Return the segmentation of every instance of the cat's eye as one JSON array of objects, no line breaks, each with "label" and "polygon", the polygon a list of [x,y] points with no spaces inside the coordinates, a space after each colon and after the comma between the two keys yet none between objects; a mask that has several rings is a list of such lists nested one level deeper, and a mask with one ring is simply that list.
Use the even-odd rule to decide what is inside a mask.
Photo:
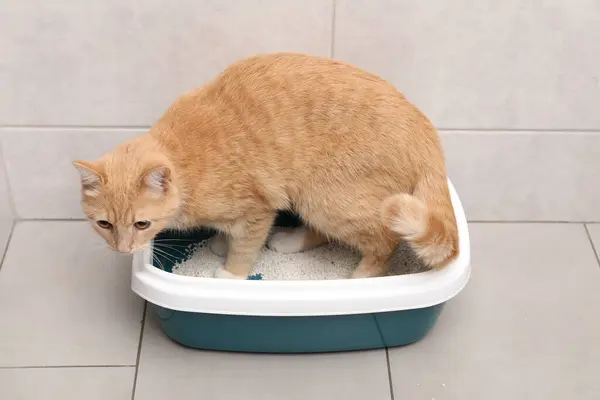
[{"label": "cat's eye", "polygon": [[110,229],[114,226],[111,223],[105,220],[100,220],[96,221],[97,225],[103,229]]},{"label": "cat's eye", "polygon": [[149,221],[136,221],[134,225],[136,229],[141,230],[147,229],[151,224],[151,222]]}]

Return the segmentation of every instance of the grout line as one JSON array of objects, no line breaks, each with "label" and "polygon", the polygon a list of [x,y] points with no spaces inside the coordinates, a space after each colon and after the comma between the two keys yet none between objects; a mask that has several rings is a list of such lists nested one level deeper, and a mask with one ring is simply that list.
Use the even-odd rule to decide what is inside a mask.
[{"label": "grout line", "polygon": [[375,314],[372,314],[373,319],[378,332],[385,350],[386,363],[388,378],[388,383],[390,392],[391,400],[394,400],[394,394],[392,381],[390,364],[389,357],[388,348],[386,344],[385,339],[380,326],[377,318]]},{"label": "grout line", "polygon": [[330,42],[331,40],[330,54],[330,58],[334,58],[335,43],[336,29],[336,6],[337,2],[336,0],[332,0],[332,12],[331,31],[331,35]]},{"label": "grout line", "polygon": [[86,368],[132,368],[136,365],[45,365],[43,366],[19,366],[11,367],[1,366],[0,370],[23,369],[63,369]]},{"label": "grout line", "polygon": [[5,247],[0,255],[0,270],[2,269],[3,263],[6,256],[8,252],[9,247],[11,244],[16,224],[16,221],[13,220]]},{"label": "grout line", "polygon": [[597,261],[599,268],[600,266],[600,256],[595,246],[587,225],[585,224],[583,224],[585,230],[590,244],[591,246]]},{"label": "grout line", "polygon": [[144,303],[144,307],[141,325],[139,340],[137,355],[135,367],[134,380],[133,384],[131,400],[135,399],[139,369],[143,339],[145,324],[148,305],[146,301]]},{"label": "grout line", "polygon": [[388,375],[389,388],[390,392],[391,400],[395,400],[395,397],[393,387],[391,369],[390,364],[389,351],[389,350],[386,346],[385,350]]},{"label": "grout line", "polygon": [[[468,223],[503,223],[510,224],[508,223],[545,224],[593,224],[600,223],[600,221],[590,220],[592,221],[575,221],[553,220],[546,220],[542,221],[538,220],[467,220]],[[14,218],[15,222],[41,221],[44,222],[84,222],[88,220],[82,217],[66,218],[37,218]]]},{"label": "grout line", "polygon": [[6,183],[8,200],[9,207],[13,217],[13,219],[17,219],[17,212],[16,205],[12,191],[12,187],[11,182],[9,176],[7,164],[3,154],[3,148],[1,140],[0,143],[0,163],[0,167],[3,171],[4,178]]},{"label": "grout line", "polygon": [[23,130],[30,129],[53,130],[88,130],[86,131],[95,130],[146,130],[150,128],[150,125],[131,125],[129,126],[107,125],[38,125],[0,125],[0,130]]},{"label": "grout line", "polygon": [[546,220],[542,221],[536,220],[468,220],[467,223],[486,223],[509,224],[516,224],[520,223],[525,224],[578,224],[599,223],[596,221],[572,221],[550,220]]},{"label": "grout line", "polygon": [[[436,130],[440,132],[479,132],[500,133],[504,132],[509,133],[583,133],[597,134],[600,133],[600,129],[559,128],[511,128],[501,127],[487,128],[467,127],[463,128],[455,127],[447,127],[437,126]],[[0,131],[7,130],[24,130],[29,129],[52,130],[82,130],[86,131],[101,130],[148,130],[152,125],[52,125],[33,125],[0,125]],[[332,17],[332,30],[330,51],[332,59],[334,57],[335,43],[335,23],[337,11],[336,0],[332,0],[333,4]]]},{"label": "grout line", "polygon": [[20,222],[34,222],[38,221],[49,222],[78,222],[87,221],[87,219],[83,218],[16,218],[15,221]]},{"label": "grout line", "polygon": [[540,133],[538,132],[547,133],[588,133],[595,134],[600,133],[600,130],[596,129],[579,129],[575,128],[549,129],[516,128],[478,128],[472,127],[468,128],[436,127],[436,130],[441,133],[446,132],[473,132],[496,133]]}]

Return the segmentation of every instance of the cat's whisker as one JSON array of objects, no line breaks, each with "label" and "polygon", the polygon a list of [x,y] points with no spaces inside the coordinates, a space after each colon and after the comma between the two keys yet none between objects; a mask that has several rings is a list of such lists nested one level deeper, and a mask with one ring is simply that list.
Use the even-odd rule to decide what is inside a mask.
[{"label": "cat's whisker", "polygon": [[170,258],[163,254],[158,253],[158,256],[162,257],[165,260],[171,263],[176,264],[178,260],[177,260]]},{"label": "cat's whisker", "polygon": [[154,250],[155,251],[160,255],[167,259],[169,261],[175,263],[178,261],[174,256],[170,254],[163,250],[159,249],[155,247]]},{"label": "cat's whisker", "polygon": [[152,240],[156,243],[162,243],[169,242],[167,243],[177,242],[188,243],[188,244],[192,243],[196,243],[199,242],[198,240],[194,239],[169,239],[165,238],[165,239],[160,238],[158,239],[157,239]]},{"label": "cat's whisker", "polygon": [[182,248],[186,248],[190,247],[190,244],[171,244],[159,243],[155,243],[155,246],[161,246],[170,248],[174,248],[178,247]]},{"label": "cat's whisker", "polygon": [[167,270],[167,266],[166,268],[164,261],[159,258],[155,258],[155,261],[162,270]]},{"label": "cat's whisker", "polygon": [[163,237],[157,237],[153,240],[170,241],[196,241],[196,239],[188,238],[181,238]]},{"label": "cat's whisker", "polygon": [[183,253],[187,251],[187,250],[191,248],[188,246],[177,246],[177,247],[165,245],[155,245],[154,248],[162,249],[165,250],[170,251],[174,251],[179,253]]},{"label": "cat's whisker", "polygon": [[[159,268],[162,270],[166,270],[166,269],[159,257],[153,257],[153,259],[151,261],[152,265],[153,263],[157,263]],[[143,245],[136,249],[136,252],[151,248],[150,243],[146,243],[148,244]],[[153,247],[153,250],[159,250],[155,247]]]},{"label": "cat's whisker", "polygon": [[158,251],[157,250],[154,254],[154,257],[160,258],[170,263],[176,264],[175,263],[179,262],[179,259],[175,258],[172,256],[166,253]]},{"label": "cat's whisker", "polygon": [[159,258],[154,258],[154,260],[158,265],[160,269],[165,270],[165,268],[162,262]]}]

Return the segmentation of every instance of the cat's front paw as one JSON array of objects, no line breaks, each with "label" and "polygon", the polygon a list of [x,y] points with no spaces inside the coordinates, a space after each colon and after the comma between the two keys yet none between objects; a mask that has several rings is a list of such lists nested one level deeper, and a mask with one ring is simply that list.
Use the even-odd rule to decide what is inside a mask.
[{"label": "cat's front paw", "polygon": [[233,279],[244,280],[248,277],[236,275],[227,270],[223,267],[221,266],[216,269],[215,274],[214,273],[215,278],[226,279]]},{"label": "cat's front paw", "polygon": [[349,278],[354,279],[369,278],[387,276],[387,270],[379,268],[370,268],[368,269],[363,266],[359,266],[352,272]]},{"label": "cat's front paw", "polygon": [[356,279],[369,278],[374,277],[368,271],[360,270],[361,269],[356,269],[350,274],[349,278],[352,279]]}]

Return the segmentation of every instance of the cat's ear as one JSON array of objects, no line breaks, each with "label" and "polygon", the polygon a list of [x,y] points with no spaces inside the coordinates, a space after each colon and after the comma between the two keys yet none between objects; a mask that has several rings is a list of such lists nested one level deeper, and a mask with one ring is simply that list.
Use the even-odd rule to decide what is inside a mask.
[{"label": "cat's ear", "polygon": [[92,197],[97,196],[100,192],[100,188],[104,181],[101,168],[98,164],[92,162],[77,160],[72,162],[80,175],[81,183],[84,194]]},{"label": "cat's ear", "polygon": [[150,169],[144,174],[143,179],[143,184],[150,190],[157,193],[163,193],[167,191],[169,187],[171,180],[171,172],[169,168],[165,166],[158,166]]}]

